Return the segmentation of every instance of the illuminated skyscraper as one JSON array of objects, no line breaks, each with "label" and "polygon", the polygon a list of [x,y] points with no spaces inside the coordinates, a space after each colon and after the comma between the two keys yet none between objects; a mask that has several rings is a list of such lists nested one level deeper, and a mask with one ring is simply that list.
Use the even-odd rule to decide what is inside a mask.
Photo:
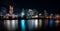
[{"label": "illuminated skyscraper", "polygon": [[24,9],[22,9],[21,16],[22,17],[26,16],[24,15],[26,14]]},{"label": "illuminated skyscraper", "polygon": [[[4,20],[4,25],[5,25],[5,27],[7,27],[7,29],[8,31],[15,31],[16,28],[17,28],[18,25],[18,20]],[[8,14],[6,14],[7,17],[10,17],[9,19],[14,19],[18,15],[13,14],[13,6],[10,5],[9,8],[10,9]],[[5,18],[6,18],[6,17]],[[8,19],[8,18],[7,18]]]},{"label": "illuminated skyscraper", "polygon": [[29,18],[33,18],[38,17],[38,12],[35,10],[29,9],[27,12],[28,19]]}]

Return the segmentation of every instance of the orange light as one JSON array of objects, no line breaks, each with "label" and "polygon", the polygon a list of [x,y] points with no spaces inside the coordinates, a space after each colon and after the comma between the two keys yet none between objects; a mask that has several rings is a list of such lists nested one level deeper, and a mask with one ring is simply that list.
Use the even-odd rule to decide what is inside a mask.
[{"label": "orange light", "polygon": [[59,26],[59,20],[56,20],[56,26]]}]

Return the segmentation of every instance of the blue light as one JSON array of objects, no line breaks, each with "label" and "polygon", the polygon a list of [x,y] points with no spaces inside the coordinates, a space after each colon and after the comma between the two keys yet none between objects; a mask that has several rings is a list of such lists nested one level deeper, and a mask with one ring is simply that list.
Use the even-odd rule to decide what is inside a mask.
[{"label": "blue light", "polygon": [[54,20],[53,23],[54,28],[56,25],[55,21],[57,20]]},{"label": "blue light", "polygon": [[23,9],[22,8],[21,16],[24,16],[25,14],[25,10]]},{"label": "blue light", "polygon": [[53,24],[53,19],[50,19],[50,28],[52,28]]},{"label": "blue light", "polygon": [[21,16],[24,16],[26,14],[23,12],[22,11]]},{"label": "blue light", "polygon": [[22,31],[25,31],[25,27],[26,29],[25,24],[25,20],[21,20],[21,27]]}]

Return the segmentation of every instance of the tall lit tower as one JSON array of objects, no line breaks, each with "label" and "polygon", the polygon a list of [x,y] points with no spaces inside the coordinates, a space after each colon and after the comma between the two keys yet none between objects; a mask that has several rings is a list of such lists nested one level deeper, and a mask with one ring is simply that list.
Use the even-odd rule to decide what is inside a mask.
[{"label": "tall lit tower", "polygon": [[37,13],[38,14],[36,10],[29,9],[27,13],[28,18],[35,17],[37,17]]},{"label": "tall lit tower", "polygon": [[[8,20],[4,20],[4,24],[8,31],[15,31],[16,27],[17,29],[18,24],[18,20]],[[10,17],[13,19],[17,16],[14,14],[13,13],[13,6],[10,5],[9,8],[9,13],[5,15],[8,17]],[[9,18],[9,19],[10,19],[11,18]]]},{"label": "tall lit tower", "polygon": [[10,5],[9,8],[9,13],[12,14],[13,14],[13,6]]},{"label": "tall lit tower", "polygon": [[21,14],[21,17],[24,17],[25,15],[25,11],[23,7]]}]

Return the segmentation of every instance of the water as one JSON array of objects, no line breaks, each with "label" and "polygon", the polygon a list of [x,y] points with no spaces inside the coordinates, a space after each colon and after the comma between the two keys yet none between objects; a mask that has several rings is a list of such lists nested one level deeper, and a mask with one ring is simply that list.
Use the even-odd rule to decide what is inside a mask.
[{"label": "water", "polygon": [[35,19],[35,27],[37,30],[38,26],[38,19]]},{"label": "water", "polygon": [[15,31],[17,29],[18,25],[18,20],[4,20],[4,24],[5,28],[7,28],[8,31]]},{"label": "water", "polygon": [[25,24],[25,20],[21,20],[21,27],[22,31],[25,31],[26,27]]},{"label": "water", "polygon": [[50,28],[52,28],[53,24],[53,19],[50,19]]},{"label": "water", "polygon": [[28,23],[27,21],[29,31],[32,31],[35,26],[35,20],[31,19],[33,20],[28,20]]}]

